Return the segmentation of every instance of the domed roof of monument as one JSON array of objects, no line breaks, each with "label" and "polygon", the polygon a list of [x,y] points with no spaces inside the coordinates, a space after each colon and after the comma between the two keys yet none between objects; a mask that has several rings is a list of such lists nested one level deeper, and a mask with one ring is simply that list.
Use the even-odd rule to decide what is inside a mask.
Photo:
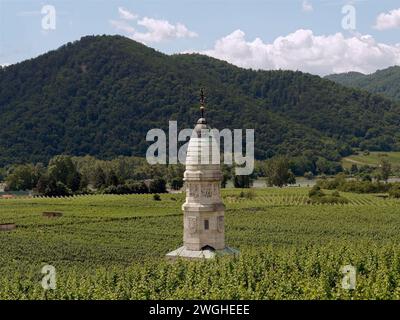
[{"label": "domed roof of monument", "polygon": [[220,162],[219,146],[215,138],[211,129],[208,125],[206,120],[204,116],[204,97],[203,90],[201,90],[201,97],[200,101],[201,105],[200,109],[201,111],[201,118],[197,122],[195,126],[191,137],[189,141],[187,152],[186,161],[186,165],[189,166],[193,165],[198,166],[215,166],[215,165],[219,166]]},{"label": "domed roof of monument", "polygon": [[194,130],[194,134],[198,135],[196,136],[198,137],[202,136],[201,135],[202,130],[211,130],[211,129],[207,124],[206,120],[203,116],[202,118],[199,118],[193,130]]}]

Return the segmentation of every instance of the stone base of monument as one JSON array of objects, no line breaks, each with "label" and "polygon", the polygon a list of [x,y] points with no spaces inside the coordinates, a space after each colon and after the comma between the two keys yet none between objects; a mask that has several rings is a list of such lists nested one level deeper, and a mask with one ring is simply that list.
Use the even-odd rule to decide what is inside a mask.
[{"label": "stone base of monument", "polygon": [[167,254],[165,258],[173,260],[181,258],[184,259],[212,259],[218,256],[239,256],[239,251],[233,248],[227,247],[221,250],[206,249],[202,250],[188,250],[183,246]]}]

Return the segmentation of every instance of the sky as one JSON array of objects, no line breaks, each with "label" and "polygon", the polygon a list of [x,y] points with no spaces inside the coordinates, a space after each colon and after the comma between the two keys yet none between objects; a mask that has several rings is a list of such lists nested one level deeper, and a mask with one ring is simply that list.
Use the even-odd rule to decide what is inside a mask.
[{"label": "sky", "polygon": [[206,54],[245,68],[270,70],[275,69],[298,70],[320,75],[352,71],[368,73],[394,65],[400,65],[400,0],[213,0],[131,0],[127,1],[109,0],[0,0],[0,65],[5,66],[25,60],[55,49],[68,42],[78,40],[84,35],[115,34],[123,35],[168,54],[194,52]]}]

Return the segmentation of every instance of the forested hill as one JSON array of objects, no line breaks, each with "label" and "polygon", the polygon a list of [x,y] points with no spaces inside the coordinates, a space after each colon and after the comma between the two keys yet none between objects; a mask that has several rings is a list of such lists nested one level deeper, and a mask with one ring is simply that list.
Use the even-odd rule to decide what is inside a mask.
[{"label": "forested hill", "polygon": [[400,108],[392,102],[364,91],[347,88],[325,79],[300,72],[282,71],[259,71],[245,70],[215,59],[199,55],[165,55],[122,36],[88,36],[39,57],[0,69],[0,166],[8,163],[46,161],[55,154],[92,155],[103,158],[110,158],[119,155],[144,155],[148,145],[145,140],[146,132],[152,128],[167,128],[169,120],[177,120],[180,128],[193,126],[198,117],[198,96],[200,86],[205,88],[207,99],[207,116],[211,125],[217,128],[254,128],[256,136],[256,157],[260,159],[279,154],[320,156],[334,161],[350,152],[350,147],[360,147],[372,150],[386,150],[399,149]]},{"label": "forested hill", "polygon": [[338,74],[333,74],[325,77],[328,79],[349,87],[361,88],[370,92],[373,93],[381,94],[386,97],[400,102],[400,66],[394,66],[389,68],[381,70],[369,75],[366,75],[361,73],[353,72]]}]

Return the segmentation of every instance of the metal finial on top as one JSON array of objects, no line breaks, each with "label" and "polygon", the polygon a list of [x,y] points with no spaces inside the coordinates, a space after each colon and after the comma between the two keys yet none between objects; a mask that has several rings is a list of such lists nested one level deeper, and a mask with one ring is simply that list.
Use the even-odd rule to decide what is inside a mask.
[{"label": "metal finial on top", "polygon": [[205,99],[203,87],[200,91],[200,106],[201,114],[201,118],[204,118],[205,103]]}]

